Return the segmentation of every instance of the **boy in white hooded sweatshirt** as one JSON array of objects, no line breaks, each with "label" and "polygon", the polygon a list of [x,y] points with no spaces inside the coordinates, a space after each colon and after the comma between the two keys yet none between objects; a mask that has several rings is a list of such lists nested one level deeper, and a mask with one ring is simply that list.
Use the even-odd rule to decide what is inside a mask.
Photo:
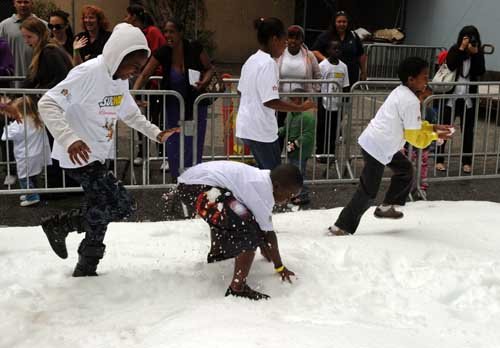
[{"label": "boy in white hooded sweatshirt", "polygon": [[157,142],[163,142],[178,129],[161,131],[144,117],[130,94],[128,79],[139,73],[146,62],[150,54],[146,39],[141,30],[125,23],[120,23],[114,30],[103,50],[103,54],[74,68],[63,81],[47,92],[40,100],[38,104],[40,115],[55,139],[52,155],[73,179],[80,183],[85,193],[85,201],[81,209],[77,209],[42,220],[42,227],[54,252],[63,259],[68,257],[65,240],[70,231],[85,232],[85,237],[78,248],[79,260],[73,273],[73,277],[88,276],[96,276],[97,265],[104,254],[105,246],[103,242],[108,224],[113,221],[118,221],[130,216],[134,209],[134,201],[124,187],[106,168],[104,163],[112,148],[116,125],[118,119]]}]

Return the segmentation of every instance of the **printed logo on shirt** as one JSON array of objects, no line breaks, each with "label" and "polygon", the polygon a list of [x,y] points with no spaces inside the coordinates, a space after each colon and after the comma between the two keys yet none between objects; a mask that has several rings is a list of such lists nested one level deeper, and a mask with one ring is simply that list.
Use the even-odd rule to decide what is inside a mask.
[{"label": "printed logo on shirt", "polygon": [[105,107],[113,107],[120,106],[123,100],[123,95],[116,95],[112,96],[105,96],[101,102],[99,102],[99,106],[100,108]]},{"label": "printed logo on shirt", "polygon": [[114,128],[115,124],[114,120],[112,120],[106,119],[106,123],[101,127],[107,130],[106,138],[108,142],[112,141],[113,140],[114,132]]},{"label": "printed logo on shirt", "polygon": [[345,74],[341,72],[335,72],[334,74],[334,78],[338,78],[340,79],[345,77]]},{"label": "printed logo on shirt", "polygon": [[67,102],[71,102],[71,94],[68,89],[62,89],[60,93],[69,101]]},{"label": "printed logo on shirt", "polygon": [[278,86],[274,85],[272,88],[273,91],[278,91]]}]

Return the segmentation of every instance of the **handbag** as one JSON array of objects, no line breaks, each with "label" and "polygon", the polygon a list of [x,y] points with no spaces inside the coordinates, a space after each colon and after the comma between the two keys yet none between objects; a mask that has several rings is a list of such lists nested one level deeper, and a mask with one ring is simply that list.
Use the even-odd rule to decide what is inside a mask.
[{"label": "handbag", "polygon": [[437,85],[432,85],[432,89],[434,93],[445,93],[449,92],[454,88],[453,84],[446,85],[441,83],[455,82],[456,78],[456,71],[451,71],[448,67],[446,63],[442,63],[432,80],[433,83],[440,83]]},{"label": "handbag", "polygon": [[227,90],[226,89],[224,82],[220,76],[217,72],[214,72],[205,90],[206,93],[223,93]]},{"label": "handbag", "polygon": [[[226,89],[224,82],[218,73],[215,71],[210,80],[207,86],[204,90],[203,93],[223,93],[227,90]],[[202,102],[203,105],[210,105],[214,103],[216,101],[217,97],[213,97],[205,99]]]}]

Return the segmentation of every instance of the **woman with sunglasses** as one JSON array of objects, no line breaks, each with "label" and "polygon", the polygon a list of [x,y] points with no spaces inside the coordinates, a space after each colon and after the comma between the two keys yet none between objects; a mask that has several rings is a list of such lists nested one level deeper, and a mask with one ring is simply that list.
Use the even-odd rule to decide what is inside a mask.
[{"label": "woman with sunglasses", "polygon": [[349,79],[351,86],[359,80],[366,80],[366,56],[360,39],[355,32],[351,30],[348,13],[339,10],[335,15],[331,24],[328,30],[320,34],[313,46],[312,50],[319,62],[327,58],[327,49],[331,41],[340,41],[341,56],[338,58],[348,66]]},{"label": "woman with sunglasses", "polygon": [[72,55],[73,51],[73,31],[69,23],[69,14],[61,10],[56,10],[50,13],[48,27],[50,31],[50,36],[55,39],[59,45],[65,49],[68,54]]}]

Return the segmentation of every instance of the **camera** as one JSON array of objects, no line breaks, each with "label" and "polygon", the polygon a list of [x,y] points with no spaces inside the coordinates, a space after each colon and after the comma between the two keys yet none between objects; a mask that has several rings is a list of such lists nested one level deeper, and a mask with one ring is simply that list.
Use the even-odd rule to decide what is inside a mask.
[{"label": "camera", "polygon": [[470,43],[472,47],[476,47],[478,46],[478,42],[477,37],[476,37],[473,35],[472,34],[469,38],[469,43]]}]

